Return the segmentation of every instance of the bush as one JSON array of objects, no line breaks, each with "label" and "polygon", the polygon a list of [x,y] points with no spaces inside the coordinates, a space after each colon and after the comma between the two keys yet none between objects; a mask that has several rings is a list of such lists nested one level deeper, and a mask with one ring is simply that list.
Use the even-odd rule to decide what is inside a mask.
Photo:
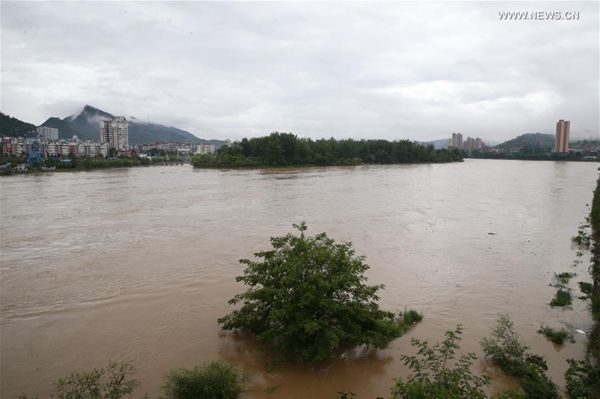
[{"label": "bush", "polygon": [[567,391],[571,399],[592,399],[600,397],[600,365],[593,365],[589,360],[579,361],[568,359],[569,367],[565,375]]},{"label": "bush", "polygon": [[413,338],[411,341],[412,345],[418,348],[417,356],[402,356],[405,365],[413,371],[406,381],[399,379],[391,389],[393,399],[426,399],[433,398],[456,399],[485,399],[486,396],[482,388],[490,382],[489,376],[475,376],[471,370],[476,357],[474,353],[463,355],[458,361],[454,362],[463,330],[461,325],[458,325],[455,330],[446,332],[444,341],[430,347],[427,341],[422,341]]},{"label": "bush", "polygon": [[565,329],[557,330],[552,328],[548,326],[541,326],[538,333],[543,335],[556,345],[562,345],[567,339],[572,342],[574,342],[573,336],[569,331]]},{"label": "bush", "polygon": [[163,391],[168,399],[237,399],[244,390],[245,383],[244,379],[236,369],[222,362],[217,361],[192,369],[186,369],[182,368],[171,371],[165,380],[163,387]]},{"label": "bush", "polygon": [[565,272],[557,274],[555,272],[554,276],[557,281],[559,286],[563,287],[567,285],[572,278],[576,276],[576,273],[566,272]]},{"label": "bush", "polygon": [[[53,397],[60,399],[118,399],[130,397],[134,390],[139,385],[139,381],[129,378],[133,371],[133,367],[129,364],[124,362],[110,362],[106,368],[94,369],[90,372],[74,373],[67,377],[60,378],[54,385],[54,393]],[[26,398],[27,396],[21,394],[20,398]]]},{"label": "bush", "polygon": [[410,309],[400,313],[398,318],[397,323],[400,328],[402,335],[410,329],[410,328],[423,319],[423,315],[415,310]]},{"label": "bush", "polygon": [[[259,342],[276,354],[290,359],[313,363],[325,361],[341,350],[364,344],[380,348],[386,347],[390,341],[404,332],[393,313],[379,309],[377,292],[384,285],[367,285],[365,274],[368,268],[364,257],[356,255],[351,243],[337,243],[324,233],[309,237],[305,237],[306,224],[294,225],[301,235],[288,234],[282,237],[271,238],[272,249],[256,253],[260,261],[240,260],[246,267],[242,275],[236,278],[250,287],[247,291],[234,297],[229,304],[242,303],[241,308],[220,319],[219,323],[227,330],[239,330],[254,334]],[[409,318],[416,317],[410,312]]]},{"label": "bush", "polygon": [[520,379],[520,384],[526,398],[534,399],[541,398],[549,399],[560,398],[557,387],[546,375],[547,366],[543,357],[528,352],[528,347],[521,343],[519,335],[515,332],[513,323],[507,315],[500,315],[496,326],[492,329],[491,337],[482,339],[481,345],[486,358],[505,372]]},{"label": "bush", "polygon": [[591,283],[587,282],[579,282],[579,286],[582,293],[586,294],[587,296],[591,296],[593,292],[593,286]]},{"label": "bush", "polygon": [[570,291],[562,289],[559,289],[556,293],[554,298],[550,301],[550,306],[555,307],[566,307],[571,305],[572,303],[572,297]]}]

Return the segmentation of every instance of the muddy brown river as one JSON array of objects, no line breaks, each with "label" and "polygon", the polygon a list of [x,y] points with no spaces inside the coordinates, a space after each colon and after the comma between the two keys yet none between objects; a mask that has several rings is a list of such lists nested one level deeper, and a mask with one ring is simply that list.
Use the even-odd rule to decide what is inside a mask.
[{"label": "muddy brown river", "polygon": [[[387,395],[395,377],[408,375],[399,357],[411,352],[410,336],[438,342],[447,330],[462,322],[465,332],[461,350],[481,353],[478,341],[488,333],[498,313],[509,313],[527,345],[547,358],[551,377],[563,387],[567,358],[583,358],[586,336],[575,333],[576,342],[558,348],[536,333],[541,323],[588,331],[592,323],[585,301],[579,300],[576,282],[587,279],[587,257],[575,267],[576,252],[569,241],[588,212],[599,164],[585,163],[468,160],[455,164],[372,166],[265,170],[194,170],[189,166],[165,166],[1,177],[0,397],[13,398],[21,392],[49,397],[54,380],[73,371],[104,366],[108,360],[130,360],[142,385],[137,394],[159,395],[163,376],[174,367],[189,367],[219,358],[234,364],[250,376],[249,398],[334,398],[339,390],[351,391],[363,398]],[[369,282],[387,285],[380,295],[382,308],[398,311],[408,306],[424,312],[424,321],[383,351],[349,353],[321,370],[283,365],[267,372],[268,359],[257,353],[252,343],[221,332],[216,321],[230,310],[227,300],[242,289],[233,279],[242,270],[237,260],[267,247],[269,237],[291,232],[291,224],[306,220],[310,233],[325,231],[338,240],[352,241],[358,253],[367,256]],[[553,309],[547,305],[555,290],[549,285],[554,272],[573,270],[579,274],[571,283],[575,297],[572,311]],[[515,384],[480,360],[476,369],[493,373],[492,393]]]}]

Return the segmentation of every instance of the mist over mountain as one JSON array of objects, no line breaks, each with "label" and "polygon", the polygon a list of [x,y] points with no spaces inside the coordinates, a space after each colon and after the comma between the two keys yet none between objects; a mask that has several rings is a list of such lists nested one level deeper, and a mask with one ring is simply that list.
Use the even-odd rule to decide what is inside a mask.
[{"label": "mist over mountain", "polygon": [[[141,121],[133,117],[128,117],[129,127],[129,143],[134,145],[148,143],[173,142],[189,144],[198,144],[203,143],[214,144],[219,146],[225,142],[221,140],[215,140],[201,139],[189,132],[175,127]],[[62,119],[55,117],[51,117],[41,125],[58,128],[60,138],[69,138],[76,134],[81,139],[98,141],[99,137],[99,121],[102,119],[112,118],[114,115],[90,105],[86,105],[80,113],[72,115]]]}]

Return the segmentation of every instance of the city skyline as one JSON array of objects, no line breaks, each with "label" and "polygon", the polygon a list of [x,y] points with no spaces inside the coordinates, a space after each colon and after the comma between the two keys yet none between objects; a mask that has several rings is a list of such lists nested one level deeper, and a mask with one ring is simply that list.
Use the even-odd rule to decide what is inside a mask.
[{"label": "city skyline", "polygon": [[[552,3],[552,8],[570,10],[575,7],[581,17],[576,21],[501,21],[497,12],[507,10],[498,3],[456,3],[440,5],[405,3],[388,4],[374,9],[362,4],[281,4],[273,5],[222,3],[150,4],[141,8],[134,3],[2,3],[3,49],[2,112],[39,125],[48,117],[74,114],[86,103],[114,112],[181,128],[201,137],[237,139],[264,135],[277,130],[309,137],[408,139],[423,141],[440,139],[455,131],[491,142],[500,142],[526,132],[554,133],[554,121],[564,118],[574,121],[571,138],[590,138],[598,135],[598,36],[598,5],[593,3]],[[528,5],[511,4],[511,10],[530,9]],[[560,53],[562,63],[546,67]],[[114,34],[116,25],[132,28],[119,30],[119,39]],[[111,20],[110,24],[94,22]],[[79,32],[70,36],[67,30]]]}]

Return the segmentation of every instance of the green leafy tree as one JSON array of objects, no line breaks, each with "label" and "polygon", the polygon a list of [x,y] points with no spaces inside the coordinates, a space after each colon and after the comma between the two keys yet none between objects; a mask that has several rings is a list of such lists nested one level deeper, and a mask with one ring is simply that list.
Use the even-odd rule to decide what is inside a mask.
[{"label": "green leafy tree", "polygon": [[471,370],[476,358],[475,353],[469,353],[455,360],[463,330],[462,326],[458,325],[455,330],[445,332],[445,340],[430,347],[429,342],[416,339],[411,339],[412,345],[418,348],[417,356],[402,355],[402,359],[405,365],[411,369],[412,373],[405,382],[400,378],[392,388],[392,398],[397,399],[483,399],[487,398],[482,388],[490,382],[489,376],[476,376]]},{"label": "green leafy tree", "polygon": [[293,225],[300,233],[271,238],[272,249],[256,253],[257,261],[245,259],[239,261],[247,267],[236,281],[245,283],[249,288],[229,301],[232,305],[241,304],[240,308],[218,320],[225,330],[239,330],[254,334],[259,342],[275,353],[290,359],[313,363],[328,360],[339,350],[365,344],[383,349],[392,339],[403,333],[401,322],[390,312],[379,310],[377,293],[384,285],[368,285],[364,274],[369,269],[364,257],[356,255],[351,243],[337,243],[324,233],[309,237],[305,236],[306,224]]},{"label": "green leafy tree", "polygon": [[163,391],[168,399],[237,399],[244,390],[245,384],[245,379],[236,369],[222,362],[217,361],[192,369],[186,369],[182,368],[171,371],[166,378],[163,387]]}]

